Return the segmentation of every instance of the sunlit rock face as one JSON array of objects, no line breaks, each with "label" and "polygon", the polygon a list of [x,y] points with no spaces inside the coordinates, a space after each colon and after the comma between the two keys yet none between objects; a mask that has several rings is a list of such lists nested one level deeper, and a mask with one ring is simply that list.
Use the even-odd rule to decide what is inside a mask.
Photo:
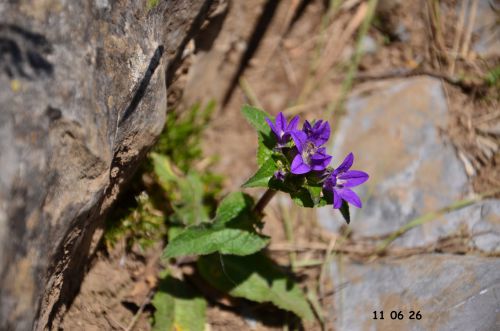
[{"label": "sunlit rock face", "polygon": [[[348,152],[356,154],[356,166],[370,174],[370,180],[358,191],[363,201],[363,209],[351,208],[352,221],[349,225],[353,239],[386,235],[406,224],[417,217],[450,205],[467,197],[470,192],[469,182],[463,166],[446,134],[448,111],[445,95],[439,80],[421,77],[402,80],[394,80],[360,85],[351,95],[346,105],[346,113],[340,120],[334,137],[335,143],[330,152],[339,163]],[[493,271],[498,267],[498,259],[486,257],[500,252],[500,201],[486,200],[440,216],[403,234],[392,243],[392,248],[411,249],[421,253],[424,247],[445,247],[442,241],[459,235],[465,238],[455,250],[472,256],[465,255],[429,253],[392,260],[388,257],[376,263],[359,264],[346,259],[332,263],[332,281],[340,289],[334,293],[336,325],[339,330],[370,330],[390,328],[388,323],[392,321],[387,314],[392,310],[420,310],[424,317],[419,321],[398,321],[398,329],[418,330],[495,329],[495,310],[498,305],[498,291],[499,275]],[[340,214],[333,213],[329,207],[318,211],[321,222],[327,230],[338,231],[343,222]],[[385,321],[372,320],[374,310],[385,310]]]},{"label": "sunlit rock face", "polygon": [[207,13],[213,1],[207,0],[188,1],[178,0],[153,2],[144,0],[122,1],[77,1],[52,0],[48,1],[10,1],[0,4],[0,127],[0,330],[20,330],[56,328],[58,319],[80,284],[87,255],[92,249],[92,237],[102,217],[118,193],[120,185],[131,175],[137,164],[161,131],[165,118],[168,76],[178,64],[183,48]]}]

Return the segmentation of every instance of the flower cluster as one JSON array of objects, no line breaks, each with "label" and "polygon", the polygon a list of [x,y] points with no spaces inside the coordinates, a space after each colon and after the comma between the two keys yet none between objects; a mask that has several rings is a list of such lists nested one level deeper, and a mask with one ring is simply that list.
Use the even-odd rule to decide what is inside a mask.
[{"label": "flower cluster", "polygon": [[368,181],[369,175],[362,171],[350,170],[355,158],[351,152],[337,168],[328,167],[333,157],[327,154],[325,145],[330,138],[331,130],[328,122],[320,120],[312,124],[306,120],[303,125],[302,130],[298,130],[299,117],[295,116],[288,124],[285,117],[281,111],[274,122],[266,118],[267,123],[276,137],[276,144],[275,149],[281,152],[288,159],[289,166],[282,167],[274,173],[274,177],[283,182],[287,175],[294,176],[304,176],[313,180],[319,178],[319,184],[322,188],[323,192],[332,195],[333,208],[340,209],[344,201],[361,209],[362,204],[361,200],[351,188]]}]

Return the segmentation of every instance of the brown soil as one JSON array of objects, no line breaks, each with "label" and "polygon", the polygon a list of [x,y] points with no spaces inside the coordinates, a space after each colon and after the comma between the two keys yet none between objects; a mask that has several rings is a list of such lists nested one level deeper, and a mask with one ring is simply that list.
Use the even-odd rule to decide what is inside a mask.
[{"label": "brown soil", "polygon": [[[292,1],[278,5],[273,19],[241,77],[246,88],[236,87],[227,105],[219,110],[204,139],[204,153],[220,157],[215,170],[226,176],[225,192],[235,190],[255,169],[256,136],[238,111],[243,103],[257,103],[273,115],[283,110],[290,114],[301,114],[309,119],[321,117],[322,112],[338,100],[347,65],[355,46],[355,33],[362,21],[356,19],[363,14],[364,1],[347,1],[321,33],[321,21],[325,14],[324,1],[315,0],[304,8],[295,22],[295,11],[301,1]],[[459,27],[455,1],[442,1],[442,33],[436,33],[431,27],[425,1],[401,1],[402,5],[392,6],[393,1],[384,1],[389,6],[380,8],[369,35],[378,45],[375,52],[363,56],[355,82],[390,75],[398,76],[416,68],[439,75],[454,77],[470,77],[470,89],[443,81],[451,114],[449,124],[443,133],[449,137],[463,160],[476,192],[482,193],[500,188],[500,135],[488,133],[495,124],[497,129],[500,121],[499,92],[493,88],[485,89],[477,79],[500,64],[500,57],[481,58],[471,51],[456,60],[450,54]],[[154,288],[159,267],[158,262],[159,246],[145,253],[125,254],[119,246],[109,252],[100,254],[85,280],[80,293],[66,315],[63,326],[64,330],[125,330],[132,320],[139,307],[146,303],[133,330],[150,330],[151,307],[147,303],[148,296]],[[182,68],[168,100],[179,107],[214,97],[221,103],[243,55],[265,2],[261,0],[234,1],[219,36],[208,52],[199,51],[186,57],[186,66]],[[273,248],[291,241],[285,234],[283,219],[286,214],[293,228],[294,243],[299,246],[328,245],[333,240],[316,225],[315,213],[295,207],[284,197],[278,197],[268,208],[264,232],[273,236]],[[211,330],[280,330],[284,327],[269,319],[280,314],[268,307],[253,308],[246,303],[228,306],[216,300],[210,300],[207,322]],[[327,330],[331,330],[334,318],[329,297],[340,284],[331,284],[319,266],[297,268],[297,274],[304,288],[318,288]],[[288,265],[291,259],[300,262],[325,259],[324,253],[311,249],[292,255],[286,252],[271,250],[271,254],[281,265]],[[321,37],[325,46],[317,60],[317,72],[310,72]],[[398,42],[395,29],[399,24],[406,28],[408,40]],[[321,330],[321,323],[316,322],[302,326],[307,330]],[[334,112],[333,123],[343,114],[341,106]],[[247,190],[251,194],[258,197],[260,190]],[[207,73],[201,79],[193,70]],[[203,81],[203,91],[194,81]],[[212,52],[220,52],[219,56],[210,58]],[[200,70],[195,64],[205,63]]]}]

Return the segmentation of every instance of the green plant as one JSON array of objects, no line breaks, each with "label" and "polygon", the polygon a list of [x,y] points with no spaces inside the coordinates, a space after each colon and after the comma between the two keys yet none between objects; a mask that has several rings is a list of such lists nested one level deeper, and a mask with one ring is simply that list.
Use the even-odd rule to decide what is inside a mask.
[{"label": "green plant", "polygon": [[270,238],[262,234],[266,206],[279,190],[290,195],[295,203],[303,207],[315,207],[329,204],[338,209],[349,223],[349,203],[361,208],[361,200],[350,188],[368,180],[368,174],[350,169],[355,158],[350,153],[338,168],[329,166],[332,157],[326,153],[325,145],[330,138],[330,127],[327,121],[305,122],[302,130],[297,130],[298,116],[288,122],[281,112],[275,119],[262,110],[248,106],[243,106],[242,113],[258,134],[257,162],[260,168],[242,187],[262,187],[268,189],[256,203],[249,194],[234,191],[220,201],[221,177],[210,172],[210,167],[198,167],[204,158],[201,147],[202,132],[209,122],[214,105],[210,104],[203,109],[197,104],[184,113],[169,112],[165,129],[134,184],[132,207],[117,209],[122,212],[115,214],[115,222],[110,223],[105,237],[111,242],[125,237],[128,248],[137,243],[142,247],[165,238],[168,242],[162,256],[165,267],[152,303],[155,308],[153,326],[155,330],[203,330],[207,303],[201,294],[187,280],[190,275],[185,275],[171,262],[187,256],[196,257],[193,267],[206,284],[233,297],[242,298],[259,303],[269,302],[282,309],[293,313],[304,320],[313,320],[314,314],[308,300],[294,279],[264,253]]},{"label": "green plant", "polygon": [[[222,185],[222,177],[212,173],[209,166],[213,163],[210,159],[205,171],[196,171],[196,166],[204,159],[200,145],[202,134],[209,122],[215,106],[214,102],[209,102],[205,108],[197,104],[184,111],[172,110],[167,113],[165,128],[153,150],[132,181],[130,190],[121,197],[120,203],[107,219],[104,239],[107,247],[112,246],[120,240],[125,240],[127,250],[136,244],[143,249],[167,237],[168,232],[174,233],[178,228],[206,221],[214,215],[215,208]],[[163,158],[162,167],[154,167],[158,158]]]},{"label": "green plant", "polygon": [[[266,255],[264,249],[271,239],[261,233],[265,215],[263,210],[278,191],[288,193],[294,202],[303,207],[315,207],[329,204],[338,209],[349,223],[349,203],[361,208],[361,200],[350,188],[361,184],[369,178],[363,171],[350,170],[354,160],[351,152],[338,168],[329,167],[332,157],[326,153],[325,145],[331,136],[328,122],[319,121],[313,123],[305,122],[302,130],[297,130],[298,116],[288,122],[281,112],[275,119],[262,110],[244,105],[242,113],[251,125],[256,129],[258,137],[257,162],[260,168],[242,187],[263,187],[268,189],[256,203],[248,193],[234,192],[228,195],[219,203],[213,218],[206,217],[199,205],[202,190],[196,185],[200,182],[194,177],[176,175],[168,158],[159,154],[152,154],[153,168],[160,185],[165,191],[169,191],[173,182],[180,188],[181,195],[185,200],[181,208],[173,208],[180,219],[175,223],[174,232],[169,232],[168,244],[163,253],[163,259],[167,264],[175,259],[190,256],[197,256],[196,267],[199,275],[211,286],[229,295],[260,303],[269,302],[282,309],[292,312],[304,320],[311,320],[314,316],[312,308],[299,286]],[[182,312],[165,308],[167,300],[172,304],[184,297],[170,290],[160,288],[153,301],[156,309],[154,326],[163,330],[174,330],[176,314],[189,314],[190,305],[185,305]],[[202,330],[201,324],[191,330]]]}]

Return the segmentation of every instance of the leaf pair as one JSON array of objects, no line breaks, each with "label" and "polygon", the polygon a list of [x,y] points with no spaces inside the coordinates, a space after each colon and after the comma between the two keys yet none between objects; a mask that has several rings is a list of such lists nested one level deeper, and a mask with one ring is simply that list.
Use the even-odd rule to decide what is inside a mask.
[{"label": "leaf pair", "polygon": [[198,261],[198,269],[201,274],[211,285],[220,290],[230,294],[231,296],[244,298],[258,303],[270,302],[282,309],[293,312],[304,320],[313,320],[313,314],[311,309],[300,288],[278,268],[274,262],[261,253],[257,253],[249,256],[225,256],[214,254],[201,257]]},{"label": "leaf pair", "polygon": [[190,227],[185,230],[170,241],[163,254],[163,258],[170,258],[189,255],[205,255],[217,252],[222,254],[249,255],[254,253],[264,248],[269,243],[269,238],[256,232],[254,225],[259,219],[253,212],[253,200],[249,195],[239,192],[231,194],[222,201],[217,210],[215,218],[213,222]]},{"label": "leaf pair", "polygon": [[[200,257],[197,266],[201,276],[212,286],[234,297],[244,298],[259,303],[265,303],[269,302],[282,309],[290,311],[306,321],[312,320],[314,316],[308,302],[304,296],[301,289],[276,266],[274,262],[261,253],[257,253],[249,256],[225,256],[214,254]],[[200,331],[205,329],[206,302],[201,295],[186,283],[169,275],[160,280],[158,290],[153,299],[152,303],[155,309],[153,330],[185,330]]]}]

